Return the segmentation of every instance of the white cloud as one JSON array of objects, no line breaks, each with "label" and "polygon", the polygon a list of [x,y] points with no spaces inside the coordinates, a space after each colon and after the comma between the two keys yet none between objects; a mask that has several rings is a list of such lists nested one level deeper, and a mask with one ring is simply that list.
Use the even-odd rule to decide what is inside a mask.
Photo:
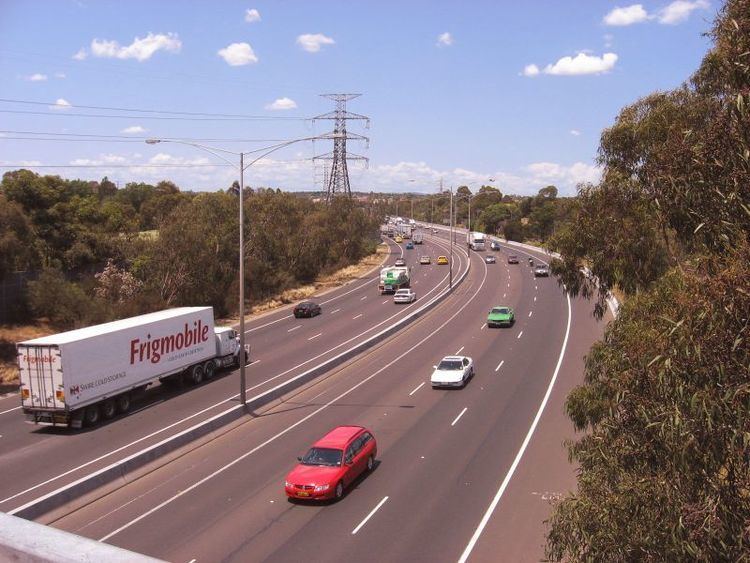
[{"label": "white cloud", "polygon": [[102,154],[97,158],[92,159],[84,158],[79,158],[71,160],[69,164],[77,166],[81,165],[84,166],[98,165],[115,164],[125,164],[129,162],[129,159],[121,155],[109,154]]},{"label": "white cloud", "polygon": [[60,79],[64,79],[66,78],[66,74],[63,72],[57,72],[53,75],[57,78]]},{"label": "white cloud", "polygon": [[607,14],[603,20],[606,26],[626,26],[647,21],[650,18],[648,14],[641,4],[635,4],[625,7],[616,7]]},{"label": "white cloud", "polygon": [[272,103],[265,106],[266,109],[271,110],[285,110],[294,109],[298,107],[295,101],[287,97],[283,97],[278,99],[277,99]]},{"label": "white cloud", "polygon": [[441,47],[444,46],[450,46],[455,42],[450,32],[444,32],[438,36],[436,45]]},{"label": "white cloud", "polygon": [[47,81],[48,77],[46,74],[36,73],[26,77],[26,80],[34,82],[45,81]]},{"label": "white cloud", "polygon": [[247,9],[245,13],[245,21],[248,23],[254,23],[262,20],[259,11],[256,9]]},{"label": "white cloud", "polygon": [[619,57],[614,53],[605,53],[600,57],[580,52],[574,57],[567,56],[563,57],[553,64],[547,65],[543,71],[545,74],[556,75],[565,75],[570,76],[606,73],[612,69]]},{"label": "white cloud", "polygon": [[692,12],[699,9],[708,9],[710,5],[707,0],[696,0],[692,1],[686,0],[676,0],[660,11],[658,15],[658,21],[663,24],[672,25],[680,23],[688,19]]},{"label": "white cloud", "polygon": [[78,60],[84,60],[87,58],[88,54],[85,48],[82,48],[72,56],[73,59]]},{"label": "white cloud", "polygon": [[530,64],[525,66],[522,73],[524,76],[531,77],[537,76],[540,72],[540,71],[539,67],[535,64]]},{"label": "white cloud", "polygon": [[243,42],[241,43],[233,43],[218,51],[218,55],[222,57],[230,66],[241,66],[258,62],[258,58],[255,54],[252,48],[248,43]]},{"label": "white cloud", "polygon": [[576,129],[571,129],[570,132],[571,135],[576,136],[580,136],[582,132]]},{"label": "white cloud", "polygon": [[134,59],[140,62],[147,60],[157,52],[161,50],[173,53],[177,53],[181,50],[182,44],[176,33],[158,34],[149,33],[146,37],[142,38],[136,37],[130,45],[122,46],[115,40],[94,39],[91,44],[91,52],[93,56],[103,58]]},{"label": "white cloud", "polygon": [[584,182],[598,182],[601,176],[601,169],[594,165],[581,162],[577,162],[569,166],[548,162],[539,162],[531,164],[526,167],[527,172],[530,173],[532,182],[537,185],[541,184],[543,185],[551,183],[567,189],[567,193],[574,193],[575,186],[579,183]]},{"label": "white cloud", "polygon": [[301,46],[303,50],[313,53],[320,51],[323,45],[328,45],[335,44],[335,40],[322,34],[302,34],[297,37],[296,43]]},{"label": "white cloud", "polygon": [[68,101],[62,98],[58,98],[55,103],[56,104],[48,106],[49,109],[58,110],[65,110],[70,109],[71,105]]},{"label": "white cloud", "polygon": [[136,126],[130,126],[125,128],[121,130],[121,133],[130,134],[135,134],[142,133],[146,132],[146,129],[139,125],[134,125]]}]

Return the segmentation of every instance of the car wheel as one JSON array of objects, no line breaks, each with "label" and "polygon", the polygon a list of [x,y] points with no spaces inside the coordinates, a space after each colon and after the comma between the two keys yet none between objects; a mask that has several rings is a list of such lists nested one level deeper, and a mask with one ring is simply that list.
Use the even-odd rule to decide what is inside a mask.
[{"label": "car wheel", "polygon": [[334,493],[335,497],[336,500],[340,500],[343,496],[344,489],[343,484],[340,480],[336,486]]},{"label": "car wheel", "polygon": [[374,459],[372,455],[368,457],[367,464],[367,472],[371,472],[373,470],[374,466]]}]

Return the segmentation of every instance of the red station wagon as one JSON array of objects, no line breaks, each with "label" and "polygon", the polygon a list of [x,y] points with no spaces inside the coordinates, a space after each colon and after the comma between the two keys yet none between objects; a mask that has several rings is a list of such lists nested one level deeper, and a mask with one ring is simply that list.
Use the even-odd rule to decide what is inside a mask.
[{"label": "red station wagon", "polygon": [[341,499],[345,489],[364,472],[372,470],[377,452],[376,440],[370,431],[360,426],[339,426],[317,441],[304,456],[298,459],[300,463],[287,475],[285,482],[285,492],[289,498],[318,500],[329,499]]}]

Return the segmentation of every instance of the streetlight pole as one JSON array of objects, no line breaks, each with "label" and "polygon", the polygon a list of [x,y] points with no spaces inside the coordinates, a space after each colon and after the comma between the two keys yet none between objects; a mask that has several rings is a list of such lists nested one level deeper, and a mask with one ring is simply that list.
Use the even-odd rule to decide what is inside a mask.
[{"label": "streetlight pole", "polygon": [[450,230],[450,249],[449,272],[449,287],[452,288],[453,286],[453,248],[454,244],[453,223],[453,190],[451,185],[450,190],[449,214]]},{"label": "streetlight pole", "polygon": [[[246,152],[235,152],[215,147],[211,147],[196,143],[171,139],[164,139],[148,138],[145,142],[151,145],[162,143],[172,143],[189,145],[209,153],[223,160],[233,166],[237,165],[218,152],[239,156],[240,187],[239,194],[239,305],[240,327],[240,401],[242,405],[246,405],[246,367],[245,344],[245,316],[244,305],[245,301],[244,252],[244,171],[266,156],[282,148],[298,142],[317,140],[322,137],[304,137]],[[245,156],[262,153],[245,166]]]}]

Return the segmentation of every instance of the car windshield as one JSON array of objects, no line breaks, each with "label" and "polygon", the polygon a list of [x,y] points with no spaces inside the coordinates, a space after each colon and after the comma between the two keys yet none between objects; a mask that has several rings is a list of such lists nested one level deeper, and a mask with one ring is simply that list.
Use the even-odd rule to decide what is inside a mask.
[{"label": "car windshield", "polygon": [[409,290],[397,290],[396,295],[407,295],[409,294]]},{"label": "car windshield", "polygon": [[493,308],[491,312],[494,314],[508,314],[509,311],[507,307],[495,307],[497,308]]},{"label": "car windshield", "polygon": [[302,465],[325,466],[340,466],[343,452],[338,449],[312,447],[301,460]]},{"label": "car windshield", "polygon": [[458,370],[462,369],[462,362],[459,360],[442,360],[439,365],[437,369],[442,370]]}]

